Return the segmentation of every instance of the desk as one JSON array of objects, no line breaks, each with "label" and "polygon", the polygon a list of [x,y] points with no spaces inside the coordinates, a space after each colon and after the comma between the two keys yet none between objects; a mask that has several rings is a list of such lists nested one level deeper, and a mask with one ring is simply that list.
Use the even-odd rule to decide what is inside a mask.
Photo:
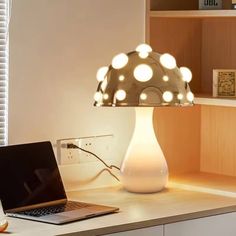
[{"label": "desk", "polygon": [[167,224],[175,222],[193,219],[207,216],[211,216],[236,211],[236,198],[227,197],[204,193],[190,191],[173,188],[169,188],[159,193],[151,194],[136,194],[128,193],[120,187],[115,187],[111,188],[104,188],[75,192],[68,192],[69,199],[108,205],[120,207],[120,212],[112,214],[93,218],[60,226],[53,225],[8,217],[9,223],[8,232],[12,235],[29,235],[33,236],[42,235],[46,236],[53,235],[79,235],[84,236],[101,235],[130,230]]}]

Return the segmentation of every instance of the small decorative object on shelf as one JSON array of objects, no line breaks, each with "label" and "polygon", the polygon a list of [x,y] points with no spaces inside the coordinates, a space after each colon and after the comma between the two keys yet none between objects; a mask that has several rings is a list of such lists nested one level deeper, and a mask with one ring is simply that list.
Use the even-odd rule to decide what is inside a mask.
[{"label": "small decorative object on shelf", "polygon": [[[207,10],[222,9],[222,0],[199,0],[199,9],[202,10]],[[233,1],[235,0],[231,0]]]},{"label": "small decorative object on shelf", "polygon": [[232,8],[235,9],[236,9],[236,0],[232,0]]},{"label": "small decorative object on shelf", "polygon": [[214,69],[213,72],[213,96],[216,97],[236,97],[236,70],[226,69]]}]

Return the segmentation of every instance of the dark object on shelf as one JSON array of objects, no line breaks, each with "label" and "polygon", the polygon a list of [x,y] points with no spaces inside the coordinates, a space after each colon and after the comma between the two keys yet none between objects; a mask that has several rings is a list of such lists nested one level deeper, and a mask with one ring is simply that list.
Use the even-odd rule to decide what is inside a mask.
[{"label": "dark object on shelf", "polygon": [[222,0],[199,0],[199,9],[203,10],[207,10],[222,9]]}]

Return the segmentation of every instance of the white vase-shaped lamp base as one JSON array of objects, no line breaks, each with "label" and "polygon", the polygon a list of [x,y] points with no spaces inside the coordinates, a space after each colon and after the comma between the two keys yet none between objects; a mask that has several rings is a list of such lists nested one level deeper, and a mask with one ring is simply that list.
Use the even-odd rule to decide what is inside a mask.
[{"label": "white vase-shaped lamp base", "polygon": [[130,143],[121,167],[121,178],[123,185],[125,189],[131,192],[144,193],[151,193],[161,191],[166,185],[168,181],[168,169],[166,161],[162,151],[156,137],[153,127],[153,108],[142,108],[138,107],[140,108],[135,108],[136,113],[136,117],[134,133]]}]

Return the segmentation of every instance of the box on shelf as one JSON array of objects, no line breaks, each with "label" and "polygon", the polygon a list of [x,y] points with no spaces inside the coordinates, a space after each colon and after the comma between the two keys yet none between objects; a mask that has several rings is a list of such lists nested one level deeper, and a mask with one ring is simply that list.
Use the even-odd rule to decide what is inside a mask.
[{"label": "box on shelf", "polygon": [[207,10],[222,9],[222,0],[199,0],[199,9],[202,10]]}]

